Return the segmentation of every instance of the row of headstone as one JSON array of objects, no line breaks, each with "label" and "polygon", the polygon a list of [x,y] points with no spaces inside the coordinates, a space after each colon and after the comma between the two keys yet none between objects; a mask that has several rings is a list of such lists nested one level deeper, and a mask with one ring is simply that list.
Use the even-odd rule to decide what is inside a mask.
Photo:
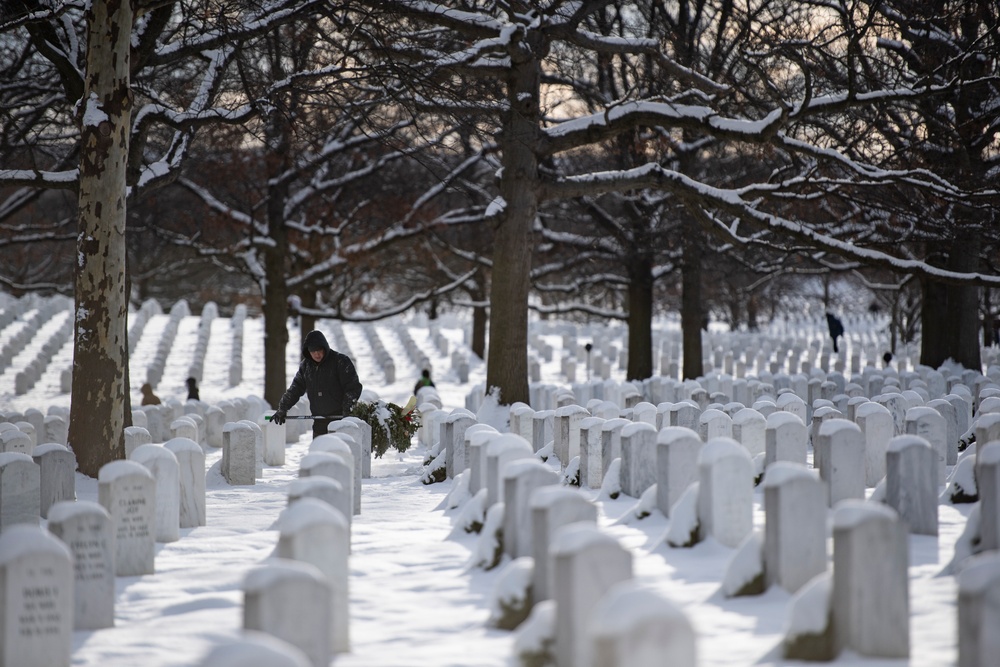
[{"label": "row of headstone", "polygon": [[72,338],[73,333],[72,320],[67,311],[66,316],[58,327],[54,329],[36,352],[34,357],[15,374],[15,393],[20,396],[28,393],[38,382],[54,357]]},{"label": "row of headstone", "polygon": [[448,356],[450,349],[450,343],[447,337],[441,331],[439,320],[434,320],[429,325],[429,336],[432,344],[440,356]]},{"label": "row of headstone", "polygon": [[372,355],[376,365],[384,375],[386,384],[391,384],[395,382],[396,376],[396,372],[395,363],[391,355],[386,350],[374,325],[370,323],[366,323],[362,325],[362,329],[372,351]]},{"label": "row of headstone", "polygon": [[138,310],[130,313],[129,318],[128,343],[130,355],[133,354],[146,325],[151,317],[162,313],[162,309],[156,300],[152,299],[147,299]]},{"label": "row of headstone", "polygon": [[[311,442],[308,453],[300,461],[299,476],[288,488],[288,505],[278,519],[279,537],[274,556],[248,574],[244,582],[244,629],[263,633],[291,646],[305,657],[313,667],[326,667],[334,654],[350,651],[348,566],[351,518],[360,511],[360,440],[360,430],[345,429],[342,433],[323,434]],[[356,423],[342,422],[356,429]]]},{"label": "row of headstone", "polygon": [[155,389],[161,381],[168,357],[174,342],[180,322],[185,317],[190,314],[190,309],[186,300],[180,299],[171,308],[168,320],[162,331],[152,360],[146,370],[146,381]]},{"label": "row of headstone", "polygon": [[[15,357],[21,354],[27,344],[35,340],[43,326],[57,315],[67,311],[67,301],[62,297],[48,299],[33,299],[26,301],[25,306],[31,306],[20,314],[27,316],[15,333],[8,338],[0,351],[0,373],[6,370],[11,364]],[[8,326],[17,326],[15,321]]]},{"label": "row of headstone", "polygon": [[433,366],[427,354],[416,343],[410,334],[409,327],[405,325],[401,322],[397,322],[393,328],[393,332],[400,341],[407,356],[411,363],[419,370],[426,370],[431,371],[433,376]]},{"label": "row of headstone", "polygon": [[59,501],[75,499],[75,480],[76,460],[74,454],[62,444],[46,443],[28,448],[29,442],[24,440],[18,443],[17,448],[0,453],[0,530],[19,523],[37,524],[48,515],[50,507]]},{"label": "row of headstone", "polygon": [[211,334],[212,324],[218,316],[218,308],[214,301],[209,301],[203,307],[200,318],[192,359],[189,366],[187,376],[195,378],[199,383],[203,380],[204,363]]}]

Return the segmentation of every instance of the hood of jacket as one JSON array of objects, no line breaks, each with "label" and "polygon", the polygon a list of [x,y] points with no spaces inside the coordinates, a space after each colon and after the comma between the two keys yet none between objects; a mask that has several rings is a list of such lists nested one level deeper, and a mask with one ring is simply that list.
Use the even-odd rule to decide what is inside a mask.
[{"label": "hood of jacket", "polygon": [[310,349],[323,349],[326,356],[329,356],[331,350],[327,341],[323,333],[317,330],[311,330],[306,336],[303,342],[302,349],[302,359],[311,359],[309,353]]}]

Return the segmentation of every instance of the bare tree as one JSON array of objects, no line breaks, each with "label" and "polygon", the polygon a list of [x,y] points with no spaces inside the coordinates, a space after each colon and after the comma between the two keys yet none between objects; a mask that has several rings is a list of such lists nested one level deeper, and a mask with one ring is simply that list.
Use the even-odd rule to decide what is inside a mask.
[{"label": "bare tree", "polygon": [[[235,99],[228,94],[226,77],[240,46],[282,23],[308,15],[315,3],[289,0],[219,7],[217,15],[207,16],[194,4],[149,2],[133,5],[119,2],[66,3],[50,6],[27,0],[5,12],[0,31],[4,60],[0,65],[13,83],[0,92],[0,106],[5,112],[4,152],[16,156],[16,168],[0,170],[0,222],[19,228],[16,216],[50,189],[65,189],[79,192],[79,214],[75,261],[76,323],[73,386],[69,433],[83,473],[95,476],[101,465],[124,454],[124,427],[129,424],[125,240],[127,201],[176,179],[198,129],[212,123],[240,123],[257,113],[256,100]],[[45,230],[30,224],[20,227],[20,244]]]}]

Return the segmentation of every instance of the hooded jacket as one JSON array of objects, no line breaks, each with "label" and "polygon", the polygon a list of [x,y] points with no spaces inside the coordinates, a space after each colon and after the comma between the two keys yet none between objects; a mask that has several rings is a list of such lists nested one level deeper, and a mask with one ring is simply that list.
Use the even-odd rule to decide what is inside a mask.
[{"label": "hooded jacket", "polygon": [[[362,386],[354,365],[349,357],[331,349],[324,335],[319,330],[313,330],[306,335],[302,348],[302,360],[298,370],[290,385],[279,401],[278,409],[286,411],[296,404],[303,394],[307,394],[312,415],[346,416],[362,393]],[[324,356],[322,362],[316,363],[309,353],[309,349],[324,349]]]}]

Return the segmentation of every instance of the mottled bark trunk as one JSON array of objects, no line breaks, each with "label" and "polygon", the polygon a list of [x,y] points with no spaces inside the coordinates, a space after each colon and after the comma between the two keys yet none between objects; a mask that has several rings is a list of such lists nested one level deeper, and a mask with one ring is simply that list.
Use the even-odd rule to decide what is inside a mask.
[{"label": "mottled bark trunk", "polygon": [[633,264],[630,270],[630,279],[628,291],[628,357],[627,380],[641,380],[651,377],[653,373],[652,340],[653,290],[652,268],[649,261],[640,261]]},{"label": "mottled bark trunk", "polygon": [[527,309],[532,251],[532,228],[538,208],[538,163],[535,151],[539,121],[539,89],[540,67],[536,58],[530,58],[525,62],[513,62],[508,90],[509,113],[504,120],[501,140],[503,168],[500,189],[505,205],[495,236],[490,304],[490,337],[486,384],[488,393],[499,389],[499,401],[505,405],[529,401],[527,351]]},{"label": "mottled bark trunk", "polygon": [[683,358],[683,379],[695,379],[703,374],[702,344],[703,306],[701,296],[702,264],[702,247],[701,238],[702,230],[694,223],[689,221],[684,224],[684,253],[681,264],[682,278],[682,293],[681,314]]},{"label": "mottled bark trunk", "polygon": [[87,14],[87,69],[82,110],[78,237],[75,271],[75,317],[73,374],[68,441],[75,452],[80,472],[95,478],[103,464],[124,457],[125,410],[128,406],[127,366],[128,362],[127,318],[128,299],[125,274],[126,176],[131,108],[129,53],[133,11],[130,3],[123,0],[93,1]]}]

